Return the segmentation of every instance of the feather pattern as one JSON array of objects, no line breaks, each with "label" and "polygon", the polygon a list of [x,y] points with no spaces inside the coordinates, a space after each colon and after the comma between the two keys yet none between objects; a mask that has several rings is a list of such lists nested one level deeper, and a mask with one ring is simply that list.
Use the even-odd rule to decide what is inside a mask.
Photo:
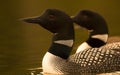
[{"label": "feather pattern", "polygon": [[[51,65],[53,70],[54,70],[54,73],[57,74],[76,74],[91,73],[106,73],[115,71],[120,70],[120,44],[119,42],[113,45],[113,43],[109,44],[107,44],[107,45],[100,48],[93,48],[87,49],[78,53],[72,55],[66,60],[61,58],[57,56],[55,56],[51,54],[52,56],[52,61],[53,59],[52,64],[54,61],[54,65]],[[106,46],[111,46],[111,48],[109,48]],[[115,47],[112,47],[113,46]]]}]

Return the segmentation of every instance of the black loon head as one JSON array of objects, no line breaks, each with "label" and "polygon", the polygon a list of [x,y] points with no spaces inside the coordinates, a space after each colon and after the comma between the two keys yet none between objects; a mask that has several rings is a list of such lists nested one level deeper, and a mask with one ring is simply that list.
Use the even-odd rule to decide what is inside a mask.
[{"label": "black loon head", "polygon": [[49,9],[45,10],[43,14],[41,16],[33,18],[27,18],[22,20],[29,23],[35,23],[40,25],[41,26],[54,34],[53,36],[51,45],[49,49],[48,48],[48,52],[56,56],[58,56],[64,59],[67,59],[69,56],[72,49],[72,48],[74,41],[74,33],[73,22],[69,15],[68,15],[64,12],[57,9]]},{"label": "black loon head", "polygon": [[[73,21],[82,27],[87,29],[90,30],[91,30],[89,37],[86,42],[88,45],[88,47],[100,47],[106,44],[108,37],[108,29],[107,24],[104,18],[99,14],[93,11],[87,10],[83,10],[79,12],[76,16],[72,17]],[[82,49],[81,46],[80,49]]]},{"label": "black loon head", "polygon": [[61,31],[64,26],[65,28],[65,24],[66,26],[70,24],[71,26],[72,22],[72,21],[70,17],[65,13],[59,10],[55,9],[48,9],[46,10],[45,10],[41,16],[33,18],[29,18],[23,19],[24,21],[30,23],[34,23],[38,24],[49,31],[53,33],[56,33]]},{"label": "black loon head", "polygon": [[81,11],[77,14],[77,15],[72,18],[74,22],[81,26],[82,27],[83,27],[89,30],[94,30],[92,31],[96,30],[95,31],[93,34],[95,33],[102,34],[108,33],[108,29],[107,24],[104,18],[99,14],[93,11],[87,10],[83,10]]}]

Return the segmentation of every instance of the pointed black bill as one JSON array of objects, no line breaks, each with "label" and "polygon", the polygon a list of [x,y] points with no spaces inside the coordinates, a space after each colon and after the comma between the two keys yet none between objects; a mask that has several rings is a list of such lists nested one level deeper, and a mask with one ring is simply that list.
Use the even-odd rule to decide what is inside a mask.
[{"label": "pointed black bill", "polygon": [[39,18],[23,18],[25,19],[20,19],[23,21],[29,23],[39,23],[40,22]]}]

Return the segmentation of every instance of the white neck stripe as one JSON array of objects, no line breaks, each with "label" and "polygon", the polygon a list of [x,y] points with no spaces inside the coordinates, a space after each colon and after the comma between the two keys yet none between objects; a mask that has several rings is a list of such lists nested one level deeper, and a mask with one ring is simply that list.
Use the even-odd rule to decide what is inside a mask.
[{"label": "white neck stripe", "polygon": [[53,42],[55,43],[61,44],[71,47],[73,46],[73,40],[58,40],[56,41]]},{"label": "white neck stripe", "polygon": [[92,38],[96,38],[101,40],[105,42],[107,42],[108,36],[108,34],[102,34],[100,35],[99,33],[98,35],[94,35],[90,37]]}]

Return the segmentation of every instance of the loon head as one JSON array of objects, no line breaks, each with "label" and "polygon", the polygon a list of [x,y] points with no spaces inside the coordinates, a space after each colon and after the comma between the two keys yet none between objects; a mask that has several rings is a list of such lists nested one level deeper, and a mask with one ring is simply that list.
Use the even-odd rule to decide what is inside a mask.
[{"label": "loon head", "polygon": [[34,23],[38,24],[49,31],[53,33],[57,33],[61,31],[64,26],[65,28],[65,25],[68,25],[72,23],[72,21],[70,17],[65,13],[59,10],[55,9],[48,9],[44,11],[42,15],[37,17],[31,18],[26,18],[22,20],[29,23]]},{"label": "loon head", "polygon": [[95,30],[97,34],[98,33],[104,33],[102,34],[107,33],[108,33],[108,29],[107,24],[104,18],[99,14],[93,11],[87,10],[84,10],[80,11],[77,15],[72,18],[74,22],[81,26],[82,27],[83,27],[89,30]]},{"label": "loon head", "polygon": [[82,27],[88,29],[86,30],[90,30],[90,34],[89,37],[86,42],[79,46],[78,50],[76,51],[78,52],[86,48],[96,47],[100,47],[106,44],[108,37],[108,29],[107,24],[104,18],[98,13],[93,11],[87,10],[83,10],[79,12],[76,16],[72,17],[73,21]]},{"label": "loon head", "polygon": [[34,18],[27,18],[22,20],[29,23],[35,23],[40,25],[41,26],[54,34],[53,36],[51,45],[49,49],[48,48],[48,52],[56,56],[60,57],[64,59],[67,59],[69,56],[73,46],[74,38],[74,33],[73,22],[69,15],[68,15],[64,12],[57,9],[48,9],[44,11],[43,14],[40,14],[42,15]]}]

